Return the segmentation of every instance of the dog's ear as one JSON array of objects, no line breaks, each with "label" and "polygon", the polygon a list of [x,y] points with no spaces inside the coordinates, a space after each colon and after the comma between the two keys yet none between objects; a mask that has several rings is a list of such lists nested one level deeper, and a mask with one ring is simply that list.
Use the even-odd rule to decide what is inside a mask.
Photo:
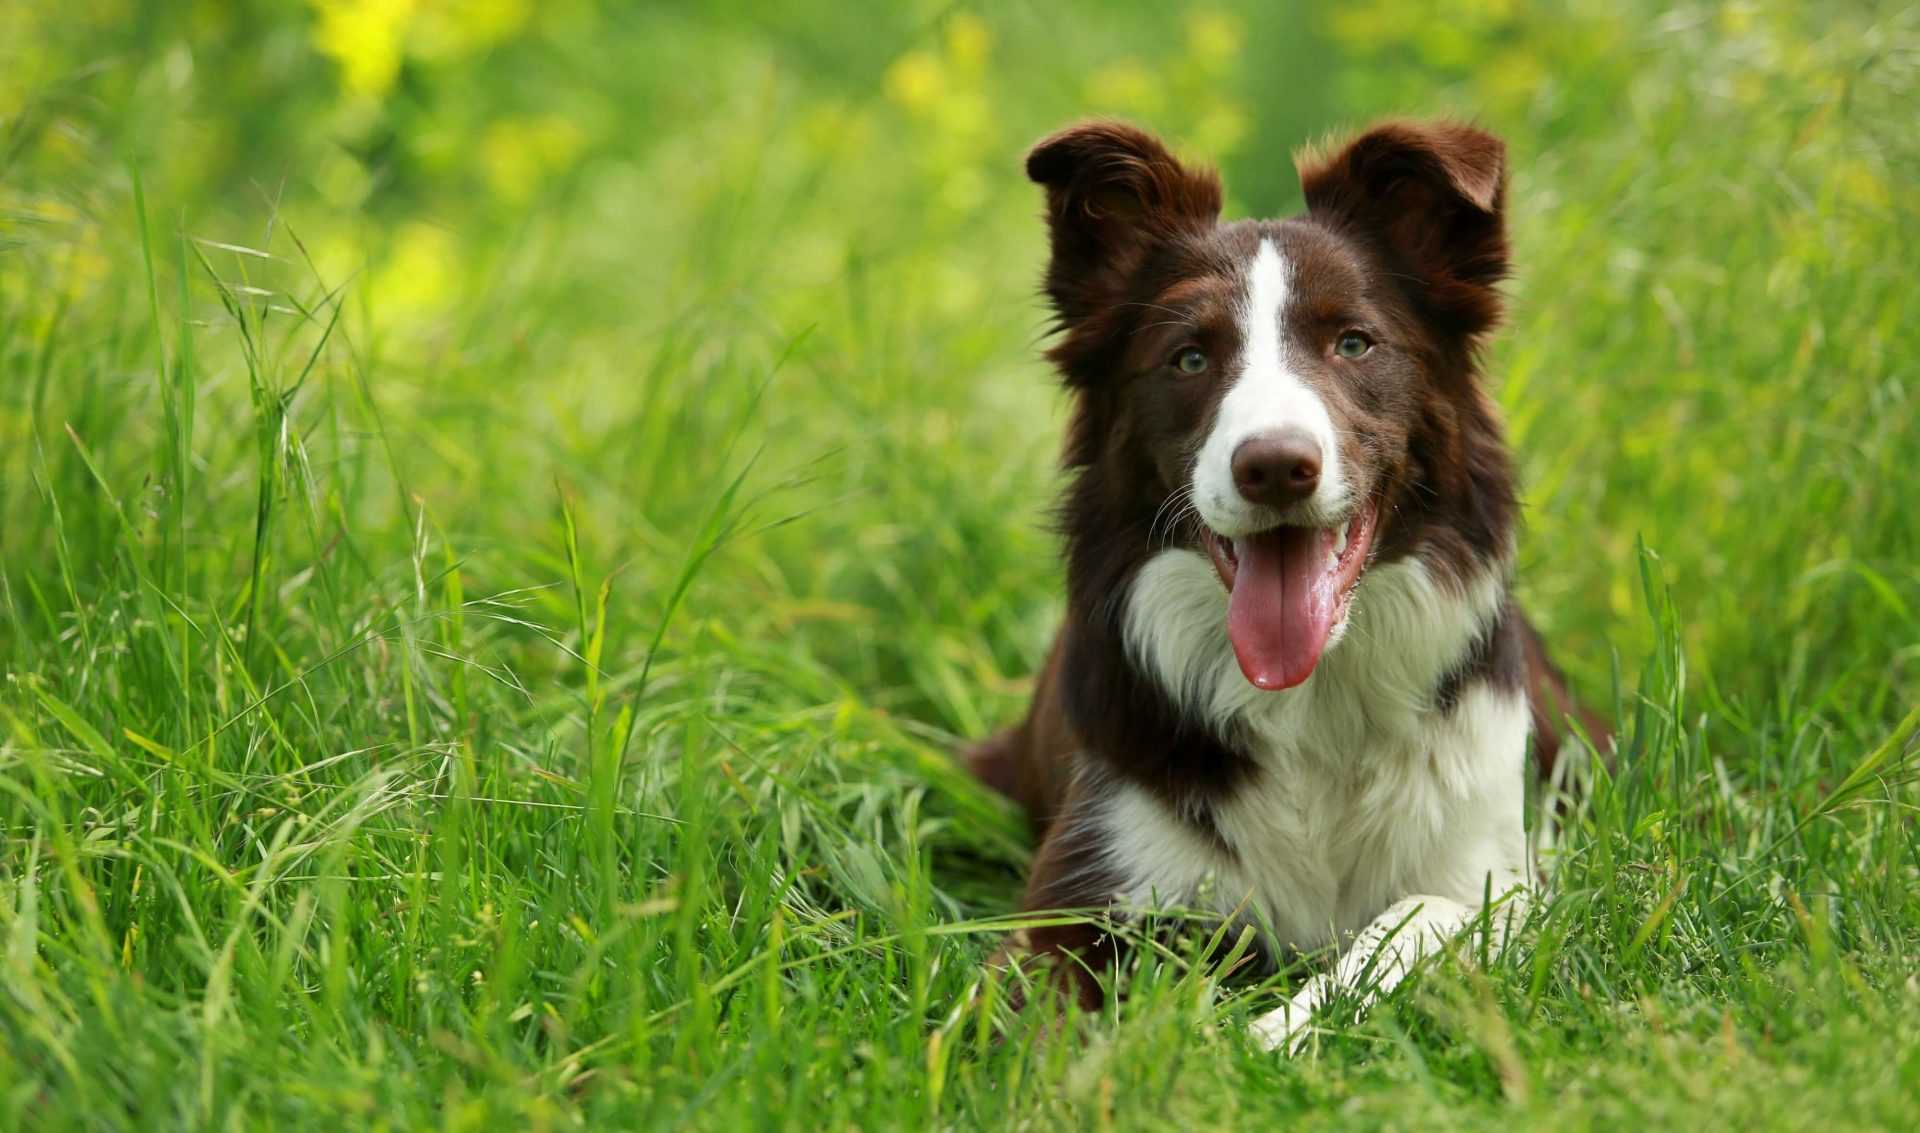
[{"label": "dog's ear", "polygon": [[1498,322],[1502,303],[1495,285],[1508,274],[1509,253],[1504,221],[1505,148],[1497,137],[1464,124],[1391,122],[1375,127],[1331,154],[1307,153],[1295,159],[1308,209],[1362,238],[1378,241],[1395,260],[1424,283],[1422,298],[1454,319],[1466,335],[1478,334]]},{"label": "dog's ear", "polygon": [[1095,121],[1073,125],[1038,142],[1025,158],[1028,177],[1045,188],[1052,251],[1044,285],[1064,325],[1072,325],[1121,292],[1128,276],[1159,243],[1184,232],[1204,231],[1216,224],[1221,208],[1221,186],[1216,172],[1184,166],[1155,137],[1134,127],[1113,121]]}]

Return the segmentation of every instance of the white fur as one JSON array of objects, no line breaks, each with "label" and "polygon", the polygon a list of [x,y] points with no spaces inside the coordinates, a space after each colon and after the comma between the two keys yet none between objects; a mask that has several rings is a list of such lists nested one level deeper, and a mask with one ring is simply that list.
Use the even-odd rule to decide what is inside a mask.
[{"label": "white fur", "polygon": [[[1251,1028],[1256,1042],[1265,1050],[1283,1049],[1290,1055],[1304,1047],[1313,1015],[1343,990],[1360,990],[1363,1005],[1398,985],[1424,957],[1439,952],[1479,918],[1480,902],[1466,903],[1435,895],[1420,895],[1397,901],[1358,934],[1331,972],[1314,976],[1284,1005],[1255,1020]],[[1487,919],[1492,946],[1503,949],[1515,920],[1524,914],[1528,893],[1525,887],[1515,887]]]},{"label": "white fur", "polygon": [[1193,551],[1168,549],[1144,566],[1129,592],[1125,633],[1132,656],[1181,705],[1225,735],[1243,737],[1259,770],[1208,814],[1229,852],[1140,787],[1116,785],[1093,820],[1103,823],[1109,863],[1126,879],[1121,897],[1136,906],[1198,906],[1257,925],[1275,951],[1311,951],[1336,943],[1348,948],[1333,972],[1307,984],[1290,1005],[1258,1024],[1262,1043],[1296,1043],[1312,1011],[1336,988],[1370,977],[1388,988],[1422,955],[1472,921],[1487,893],[1502,896],[1528,885],[1523,768],[1530,716],[1524,692],[1470,683],[1448,713],[1431,707],[1438,683],[1498,613],[1505,591],[1497,569],[1463,588],[1436,580],[1417,557],[1370,569],[1312,677],[1292,691],[1268,692],[1252,687],[1239,672],[1226,633],[1226,596],[1205,559]]},{"label": "white fur", "polygon": [[1249,438],[1293,425],[1302,428],[1319,443],[1323,456],[1320,482],[1315,492],[1289,509],[1287,518],[1296,525],[1331,527],[1347,516],[1353,502],[1331,417],[1324,400],[1289,366],[1287,344],[1279,329],[1289,292],[1292,266],[1270,240],[1263,239],[1249,270],[1248,287],[1239,314],[1243,346],[1237,377],[1224,396],[1195,466],[1190,489],[1193,502],[1206,526],[1224,537],[1235,538],[1273,527],[1280,517],[1270,508],[1249,502],[1238,493],[1232,470],[1233,453]]}]

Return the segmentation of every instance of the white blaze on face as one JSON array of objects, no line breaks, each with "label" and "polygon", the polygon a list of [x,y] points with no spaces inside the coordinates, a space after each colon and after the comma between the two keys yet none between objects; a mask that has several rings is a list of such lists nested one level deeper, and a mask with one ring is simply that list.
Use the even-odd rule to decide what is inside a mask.
[{"label": "white blaze on face", "polygon": [[1294,517],[1310,525],[1332,525],[1348,501],[1348,489],[1333,423],[1324,401],[1289,367],[1287,344],[1281,330],[1292,278],[1292,266],[1270,240],[1263,237],[1249,271],[1248,284],[1239,314],[1244,347],[1237,376],[1222,401],[1213,427],[1203,447],[1193,474],[1192,497],[1203,521],[1218,534],[1232,538],[1273,526],[1277,517],[1272,510],[1249,503],[1237,492],[1232,469],[1233,454],[1247,439],[1291,426],[1302,428],[1321,445],[1322,467],[1319,490],[1296,506]]}]

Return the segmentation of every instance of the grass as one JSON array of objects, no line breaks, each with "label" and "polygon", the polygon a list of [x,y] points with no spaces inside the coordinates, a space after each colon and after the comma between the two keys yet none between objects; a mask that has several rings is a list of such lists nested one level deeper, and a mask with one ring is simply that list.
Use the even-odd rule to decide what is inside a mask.
[{"label": "grass", "polygon": [[[883,5],[633,11],[503,4],[382,23],[386,9],[102,3],[12,6],[0,19],[0,1117],[5,1128],[1124,1127],[1908,1127],[1920,1088],[1920,852],[1911,748],[1920,720],[1920,436],[1912,406],[1920,11],[1565,3],[1515,10],[1377,0],[1336,13]],[[997,995],[977,966],[1006,928],[1027,850],[1019,818],[954,768],[952,750],[1019,713],[1060,611],[1058,566],[1046,521],[1062,407],[1037,357],[1040,236],[1020,146],[1069,117],[1099,110],[1145,119],[1223,163],[1236,214],[1295,208],[1286,150],[1326,130],[1388,112],[1473,114],[1511,139],[1520,277],[1490,367],[1528,483],[1522,589],[1577,684],[1621,723],[1619,774],[1596,784],[1520,948],[1477,965],[1444,964],[1293,1062],[1254,1053],[1242,1032],[1300,973],[1221,980],[1182,945],[1146,954],[1123,1002],[1052,1042],[993,1039]]]}]

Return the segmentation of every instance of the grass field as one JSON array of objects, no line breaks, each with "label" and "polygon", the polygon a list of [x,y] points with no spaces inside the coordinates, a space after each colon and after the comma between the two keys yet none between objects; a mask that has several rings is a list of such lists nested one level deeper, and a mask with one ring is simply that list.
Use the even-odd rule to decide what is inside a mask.
[{"label": "grass field", "polygon": [[[1067,3],[578,6],[503,0],[193,3],[25,0],[0,8],[0,1128],[1370,1128],[1911,1128],[1920,1117],[1920,795],[1911,758],[1920,701],[1920,427],[1916,427],[1920,8],[1837,5],[1361,0],[1332,9]],[[1061,608],[1048,514],[1062,404],[1038,358],[1041,227],[1018,157],[1042,131],[1094,111],[1146,121],[1225,170],[1234,216],[1296,209],[1290,149],[1386,112],[1471,115],[1510,139],[1518,278],[1490,368],[1525,475],[1522,591],[1579,689],[1620,721],[1620,771],[1596,785],[1519,947],[1480,966],[1443,965],[1291,1062],[1254,1052],[1242,1033],[1301,973],[1221,980],[1179,944],[1143,959],[1124,1002],[1053,1042],[993,1038],[997,999],[977,966],[1006,928],[1028,849],[1020,818],[955,769],[955,747],[1018,715]]]}]

